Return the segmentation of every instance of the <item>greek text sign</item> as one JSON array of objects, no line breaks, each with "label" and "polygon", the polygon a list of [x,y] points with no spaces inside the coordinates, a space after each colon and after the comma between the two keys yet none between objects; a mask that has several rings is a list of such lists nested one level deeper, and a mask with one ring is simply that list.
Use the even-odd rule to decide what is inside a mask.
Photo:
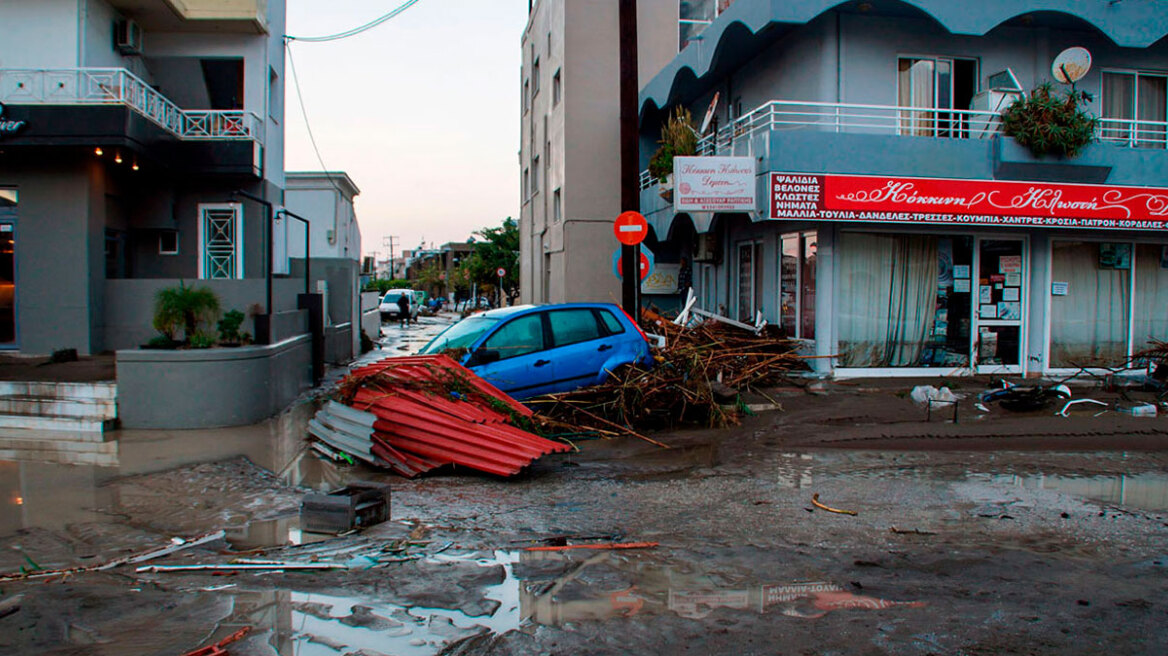
[{"label": "greek text sign", "polygon": [[755,185],[756,177],[754,159],[750,157],[676,157],[674,161],[675,211],[752,211],[756,210]]},{"label": "greek text sign", "polygon": [[772,172],[769,178],[769,215],[771,219],[800,219],[813,220],[1033,227],[1059,227],[1168,230],[1168,189],[1156,188],[1026,182],[839,175],[814,175]]}]

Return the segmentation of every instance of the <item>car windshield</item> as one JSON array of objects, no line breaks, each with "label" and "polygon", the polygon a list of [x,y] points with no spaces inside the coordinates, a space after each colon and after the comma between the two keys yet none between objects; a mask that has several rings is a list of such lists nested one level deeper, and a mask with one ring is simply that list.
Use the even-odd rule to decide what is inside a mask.
[{"label": "car windshield", "polygon": [[396,302],[401,295],[401,293],[395,292],[390,292],[383,297],[382,302]]},{"label": "car windshield", "polygon": [[451,349],[464,349],[468,348],[488,331],[498,324],[499,319],[489,318],[481,316],[470,316],[451,326],[437,336],[425,347],[421,350],[419,354],[435,354]]}]

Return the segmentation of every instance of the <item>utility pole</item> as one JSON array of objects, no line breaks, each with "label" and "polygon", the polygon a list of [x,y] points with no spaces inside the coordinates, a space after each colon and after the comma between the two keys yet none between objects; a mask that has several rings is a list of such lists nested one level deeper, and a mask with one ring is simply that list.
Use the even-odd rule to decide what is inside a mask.
[{"label": "utility pole", "polygon": [[395,241],[399,238],[395,236],[383,236],[383,246],[388,247],[389,259],[388,265],[389,267],[389,278],[394,279],[394,251]]},{"label": "utility pole", "polygon": [[[620,152],[621,211],[639,211],[639,185],[638,82],[637,25],[637,0],[619,0],[619,58]],[[635,321],[639,321],[640,261],[640,244],[634,245],[622,245],[621,263],[622,287],[622,308]]]}]

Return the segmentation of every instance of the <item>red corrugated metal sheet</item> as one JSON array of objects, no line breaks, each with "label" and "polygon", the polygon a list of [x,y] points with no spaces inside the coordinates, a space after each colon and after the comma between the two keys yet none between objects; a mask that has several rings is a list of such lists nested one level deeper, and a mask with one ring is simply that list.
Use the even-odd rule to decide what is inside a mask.
[{"label": "red corrugated metal sheet", "polygon": [[543,455],[570,450],[568,445],[546,439],[515,427],[512,420],[532,416],[531,411],[446,355],[391,358],[354,370],[341,384],[341,395],[345,404],[374,415],[370,451],[401,475],[412,477],[448,464],[503,476],[514,475]]}]

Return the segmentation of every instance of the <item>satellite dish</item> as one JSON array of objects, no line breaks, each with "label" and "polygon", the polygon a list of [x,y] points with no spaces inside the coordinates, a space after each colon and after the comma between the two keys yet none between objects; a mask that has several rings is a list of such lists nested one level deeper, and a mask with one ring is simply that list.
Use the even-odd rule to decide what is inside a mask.
[{"label": "satellite dish", "polygon": [[1092,60],[1090,52],[1082,47],[1072,47],[1063,51],[1057,56],[1052,64],[1052,75],[1058,81],[1065,84],[1072,84],[1085,77],[1091,67]]}]

